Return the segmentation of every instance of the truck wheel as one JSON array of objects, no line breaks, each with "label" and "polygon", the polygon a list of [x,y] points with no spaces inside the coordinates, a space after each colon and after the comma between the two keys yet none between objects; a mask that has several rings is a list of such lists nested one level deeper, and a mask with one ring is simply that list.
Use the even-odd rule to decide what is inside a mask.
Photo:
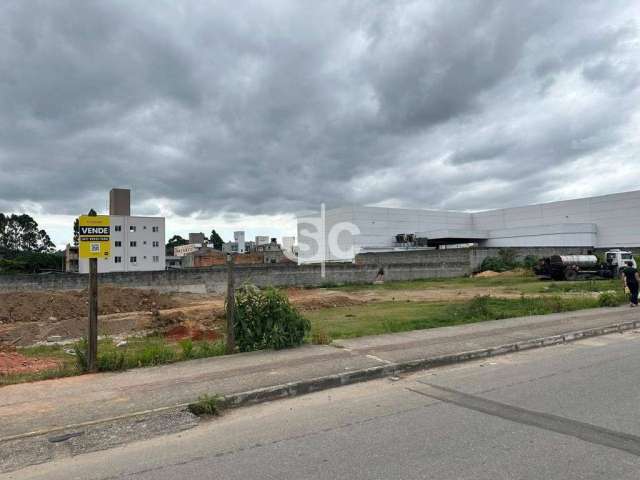
[{"label": "truck wheel", "polygon": [[567,269],[564,276],[566,281],[572,281],[577,280],[578,276],[578,272],[576,270],[572,269]]}]

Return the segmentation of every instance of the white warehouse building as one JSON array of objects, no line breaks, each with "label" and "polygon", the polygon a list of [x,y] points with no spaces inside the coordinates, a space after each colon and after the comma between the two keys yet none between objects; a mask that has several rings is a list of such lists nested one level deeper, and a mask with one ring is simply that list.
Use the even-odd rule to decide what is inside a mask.
[{"label": "white warehouse building", "polygon": [[566,247],[623,248],[640,247],[640,190],[602,196],[478,212],[471,212],[350,206],[327,210],[322,228],[319,215],[298,217],[299,263],[314,263],[322,259],[322,250],[327,261],[352,261],[357,253],[369,251],[391,251],[395,249],[438,247],[456,245],[477,245],[481,247]]},{"label": "white warehouse building", "polygon": [[[111,238],[110,239],[111,255],[109,259],[98,259],[98,273],[141,271],[154,271],[165,270],[165,217],[130,216],[130,195],[129,190],[119,189],[111,189],[109,210]],[[89,263],[87,259],[79,259],[79,273],[89,273]]]}]

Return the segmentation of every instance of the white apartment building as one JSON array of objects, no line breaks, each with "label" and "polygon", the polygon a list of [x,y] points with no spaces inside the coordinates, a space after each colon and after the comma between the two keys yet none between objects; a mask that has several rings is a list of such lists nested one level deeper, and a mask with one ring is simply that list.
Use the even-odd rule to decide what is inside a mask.
[{"label": "white apartment building", "polygon": [[[104,260],[98,259],[98,273],[117,272],[148,271],[160,271],[165,270],[165,217],[130,216],[130,191],[126,189],[112,189],[110,193],[111,258]],[[79,265],[79,273],[89,273],[89,260],[80,258]]]},{"label": "white apartment building", "polygon": [[[98,273],[115,272],[144,271],[156,271],[165,270],[165,219],[161,217],[119,216],[110,216],[111,236],[111,257],[106,260],[98,259]],[[79,273],[89,273],[89,263],[87,259],[81,259],[79,263]]]}]

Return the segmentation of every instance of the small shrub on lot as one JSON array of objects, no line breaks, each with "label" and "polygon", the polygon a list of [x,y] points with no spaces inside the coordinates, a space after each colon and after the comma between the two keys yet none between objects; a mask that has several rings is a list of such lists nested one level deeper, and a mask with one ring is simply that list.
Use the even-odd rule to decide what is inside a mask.
[{"label": "small shrub on lot", "polygon": [[628,301],[627,296],[623,293],[625,292],[611,291],[599,293],[598,300],[598,305],[601,307],[613,307],[621,305]]},{"label": "small shrub on lot", "polygon": [[330,344],[332,340],[330,336],[326,332],[324,329],[319,329],[311,332],[311,343],[315,345],[326,345]]},{"label": "small shrub on lot", "polygon": [[289,302],[288,298],[281,292],[273,288],[268,288],[262,291],[252,285],[245,285],[236,291],[236,308],[235,335],[236,343],[241,351],[248,351],[272,348],[279,349],[297,346],[303,343],[304,338],[310,330],[310,322],[301,315]]},{"label": "small shrub on lot", "polygon": [[192,339],[184,339],[179,342],[182,352],[182,354],[184,359],[189,359],[194,358],[193,355],[194,351],[194,347]]},{"label": "small shrub on lot", "polygon": [[504,262],[503,260],[498,257],[486,257],[481,264],[480,270],[483,271],[489,271],[487,270],[498,272],[503,272],[508,270],[509,268]]},{"label": "small shrub on lot", "polygon": [[210,396],[205,394],[199,397],[198,401],[189,405],[188,410],[193,414],[197,416],[214,416],[220,414],[220,398],[217,396]]},{"label": "small shrub on lot", "polygon": [[485,271],[490,270],[498,272],[502,272],[521,268],[530,271],[538,262],[538,257],[531,255],[527,255],[520,261],[517,257],[515,251],[511,249],[500,249],[498,252],[498,256],[486,257],[481,264],[480,271]]},{"label": "small shrub on lot", "polygon": [[533,269],[538,263],[538,257],[537,257],[533,255],[529,255],[525,256],[522,262],[522,267],[529,270]]}]

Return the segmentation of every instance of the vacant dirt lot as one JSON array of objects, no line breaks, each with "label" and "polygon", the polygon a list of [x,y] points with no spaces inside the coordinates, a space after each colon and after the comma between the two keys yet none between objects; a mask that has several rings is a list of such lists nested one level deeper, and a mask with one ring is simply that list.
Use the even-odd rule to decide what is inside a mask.
[{"label": "vacant dirt lot", "polygon": [[[116,335],[153,330],[164,332],[171,338],[180,338],[184,336],[215,338],[219,337],[223,328],[224,308],[224,297],[219,295],[206,295],[181,293],[169,294],[146,290],[106,286],[99,289],[100,334]],[[0,293],[0,346],[23,346],[49,340],[54,341],[79,338],[85,335],[87,322],[87,295],[86,291],[48,291]],[[452,301],[469,299],[479,295],[489,295],[514,298],[520,294],[500,288],[478,287],[450,288],[435,287],[415,289],[368,289],[353,291],[338,289],[303,289],[291,288],[286,290],[291,302],[303,311],[387,301]]]}]

